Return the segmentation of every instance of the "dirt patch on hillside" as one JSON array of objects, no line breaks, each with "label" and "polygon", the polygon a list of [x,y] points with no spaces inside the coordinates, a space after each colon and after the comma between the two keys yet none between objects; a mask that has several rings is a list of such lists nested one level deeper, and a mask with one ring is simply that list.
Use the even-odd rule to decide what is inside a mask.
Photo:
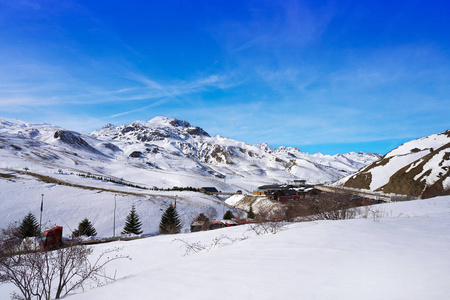
[{"label": "dirt patch on hillside", "polygon": [[278,203],[273,201],[268,198],[261,196],[257,196],[245,195],[242,199],[233,205],[234,207],[242,210],[249,211],[251,206],[253,210],[256,214],[260,209],[271,209],[279,204]]},{"label": "dirt patch on hillside", "polygon": [[365,189],[369,190],[372,179],[372,174],[367,172],[368,173],[364,172],[353,176],[347,180],[347,182],[343,185],[346,187],[356,188],[361,189]]},{"label": "dirt patch on hillside", "polygon": [[12,179],[16,178],[16,176],[12,174],[2,173],[0,173],[0,178],[11,179]]},{"label": "dirt patch on hillside", "polygon": [[[428,198],[437,196],[450,194],[450,191],[445,191],[442,182],[450,176],[450,170],[442,169],[446,171],[446,173],[441,175],[439,179],[430,186],[426,186],[426,177],[431,174],[431,170],[424,172],[419,178],[415,179],[415,178],[424,171],[424,166],[436,155],[441,151],[446,149],[450,149],[450,143],[438,149],[433,151],[422,158],[420,163],[418,165],[411,169],[411,164],[406,166],[395,173],[386,185],[380,188],[383,192],[401,194],[412,196],[420,196],[423,198]],[[440,162],[438,166],[442,166],[444,160],[448,160],[450,156],[445,154],[442,162]]]}]

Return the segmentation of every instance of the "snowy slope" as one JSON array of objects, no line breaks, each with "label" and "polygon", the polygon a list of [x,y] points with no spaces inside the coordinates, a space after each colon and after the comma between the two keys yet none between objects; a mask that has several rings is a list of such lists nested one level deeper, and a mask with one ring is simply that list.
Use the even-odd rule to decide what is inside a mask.
[{"label": "snowy slope", "polygon": [[353,175],[349,176],[337,181],[337,185],[388,192],[416,196],[431,197],[450,193],[450,130],[443,133],[431,135],[426,137],[408,142],[393,150],[387,154],[381,159],[363,168]]},{"label": "snowy slope", "polygon": [[[217,197],[194,192],[178,192],[150,191],[121,186],[117,184],[65,174],[53,174],[53,178],[69,182],[69,177],[75,177],[71,180],[74,186],[69,186],[48,182],[44,182],[30,173],[0,172],[0,199],[2,207],[0,214],[0,228],[5,228],[8,224],[22,220],[25,215],[31,212],[39,219],[42,194],[44,201],[44,208],[42,218],[43,228],[50,228],[56,225],[64,227],[63,236],[70,236],[72,230],[77,228],[78,224],[82,219],[87,218],[92,222],[98,233],[98,237],[109,237],[113,235],[114,203],[116,199],[116,213],[115,232],[118,236],[123,229],[126,217],[130,211],[132,203],[134,204],[142,222],[144,234],[158,234],[161,217],[165,209],[175,202],[183,224],[183,231],[189,230],[190,225],[198,214],[202,213],[213,218],[219,218],[223,215],[224,205]],[[92,181],[99,181],[93,185]]]},{"label": "snowy slope", "polygon": [[114,194],[117,200],[116,233],[120,233],[132,203],[136,204],[137,211],[142,217],[144,234],[153,234],[157,232],[160,217],[164,209],[177,198],[178,207],[186,230],[198,213],[202,212],[211,217],[220,218],[227,206],[216,197],[192,192],[162,192],[153,189],[180,187],[216,187],[219,191],[234,192],[238,190],[249,191],[262,184],[305,178],[310,182],[320,182],[332,180],[353,172],[379,156],[370,154],[354,153],[334,156],[304,153],[294,148],[272,148],[267,145],[252,145],[218,136],[211,137],[207,132],[184,121],[162,117],[157,117],[148,122],[136,121],[129,125],[114,126],[108,125],[90,135],[83,134],[47,124],[32,124],[16,120],[0,119],[0,202],[3,208],[0,213],[0,228],[20,220],[30,211],[38,217],[41,198],[44,193],[45,207],[43,221],[46,227],[55,224],[65,226],[64,235],[68,236],[81,220],[86,217],[93,222],[100,236],[110,236],[113,230],[112,220]]},{"label": "snowy slope", "polygon": [[[172,236],[161,236],[129,242],[120,242],[95,246],[95,255],[117,246],[123,247],[122,254],[131,256],[132,260],[117,261],[108,266],[107,272],[116,274],[118,280],[110,284],[67,297],[67,299],[184,299],[188,300],[215,299],[285,299],[403,299],[416,300],[430,299],[439,300],[447,299],[450,292],[450,261],[447,254],[450,244],[450,197],[440,197],[432,199],[393,203],[374,206],[380,211],[384,211],[384,217],[376,220],[360,219],[337,221],[320,221],[291,224],[276,234],[255,236],[243,226],[212,231]],[[175,238],[210,245],[213,239],[221,234],[233,238],[248,236],[247,240],[233,243],[227,242],[209,251],[184,256],[185,250],[183,243],[174,241]],[[12,286],[0,286],[0,294],[6,298]]]},{"label": "snowy slope", "polygon": [[[333,156],[318,154],[313,155],[302,152],[296,148],[288,148],[282,147],[275,149],[266,144],[252,145],[219,136],[211,136],[203,129],[191,125],[187,122],[165,117],[157,117],[147,122],[142,121],[116,127],[109,125],[92,133],[93,136],[103,139],[110,139],[122,143],[121,148],[126,149],[131,147],[133,149],[124,152],[138,151],[142,153],[139,157],[156,168],[164,169],[168,167],[173,168],[196,170],[200,173],[226,179],[229,183],[251,180],[282,181],[305,178],[313,183],[331,181],[351,173],[373,161],[379,159],[378,155],[366,153],[351,153]],[[164,162],[160,161],[161,156],[165,158]],[[187,161],[186,163],[180,165],[180,161]]]},{"label": "snowy slope", "polygon": [[223,191],[233,192],[239,189],[249,191],[260,185],[275,182],[284,183],[289,180],[306,179],[311,183],[330,182],[352,173],[380,157],[376,154],[364,153],[351,153],[335,156],[305,153],[295,148],[281,147],[275,150],[267,145],[251,145],[219,136],[210,136],[207,132],[184,121],[163,117],[157,117],[147,122],[139,120],[128,125],[114,126],[109,124],[89,135],[82,134],[46,124],[30,124],[16,120],[0,119],[0,168],[24,169],[28,168],[37,172],[46,172],[60,170],[67,172],[88,172],[118,178],[150,187],[170,188],[174,186],[214,186]]}]

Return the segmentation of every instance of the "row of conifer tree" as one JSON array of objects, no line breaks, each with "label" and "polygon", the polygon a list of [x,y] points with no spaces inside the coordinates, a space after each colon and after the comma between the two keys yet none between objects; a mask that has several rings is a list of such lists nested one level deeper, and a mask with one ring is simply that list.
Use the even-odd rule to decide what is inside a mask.
[{"label": "row of conifer tree", "polygon": [[[172,234],[179,233],[182,227],[179,215],[175,207],[171,204],[166,210],[162,216],[160,222],[159,229],[161,234]],[[132,205],[132,209],[126,218],[125,227],[121,234],[136,234],[138,235],[143,233],[142,229],[142,222],[140,221],[134,205]]]},{"label": "row of conifer tree", "polygon": [[[159,228],[161,234],[170,234],[179,233],[182,227],[179,215],[174,206],[170,205],[163,214],[161,219]],[[31,212],[24,217],[24,218],[20,223],[18,230],[18,236],[22,238],[31,237],[37,237],[41,235],[40,226],[35,216]],[[124,228],[121,234],[134,234],[138,235],[143,233],[142,228],[142,224],[136,211],[134,204],[133,204],[130,212],[127,216]],[[73,230],[72,235],[73,237],[88,236],[96,236],[97,232],[92,223],[85,217],[78,225],[77,229]]]}]

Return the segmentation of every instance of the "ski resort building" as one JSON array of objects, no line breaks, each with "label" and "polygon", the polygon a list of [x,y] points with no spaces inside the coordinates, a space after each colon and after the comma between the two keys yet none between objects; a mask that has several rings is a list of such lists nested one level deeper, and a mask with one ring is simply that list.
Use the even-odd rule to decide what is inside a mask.
[{"label": "ski resort building", "polygon": [[310,185],[306,185],[306,180],[300,180],[295,182],[295,184],[291,185],[268,185],[260,186],[257,190],[253,191],[253,196],[265,196],[270,199],[282,202],[286,202],[290,200],[297,200],[304,197],[308,195],[316,195],[319,191]]},{"label": "ski resort building", "polygon": [[214,187],[202,187],[200,190],[201,192],[209,194],[214,193],[219,193],[219,191]]}]

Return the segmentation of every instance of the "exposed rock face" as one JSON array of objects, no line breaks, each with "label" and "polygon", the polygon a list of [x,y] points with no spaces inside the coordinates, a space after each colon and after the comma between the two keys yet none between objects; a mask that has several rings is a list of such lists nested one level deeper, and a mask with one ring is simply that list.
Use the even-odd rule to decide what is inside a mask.
[{"label": "exposed rock face", "polygon": [[115,152],[121,151],[121,149],[117,146],[111,143],[103,143],[103,146],[106,148],[111,150]]},{"label": "exposed rock face", "polygon": [[340,181],[343,186],[368,189],[390,193],[404,194],[414,196],[419,196],[424,198],[450,194],[450,130],[447,131],[442,133],[433,135],[406,143],[388,153],[380,160],[362,169],[352,176]]},{"label": "exposed rock face", "polygon": [[185,128],[187,133],[194,136],[201,136],[210,137],[210,135],[200,127],[193,126],[189,123],[185,121],[174,119],[169,122],[169,123],[171,126],[176,127]]},{"label": "exposed rock face", "polygon": [[101,129],[94,132],[93,135],[106,137],[117,140],[125,140],[145,142],[162,141],[166,139],[183,140],[187,140],[194,137],[210,137],[209,133],[198,127],[190,125],[188,122],[164,117],[157,117],[148,122],[143,122],[137,121],[127,125],[123,125],[116,127],[110,124],[106,125]]},{"label": "exposed rock face", "polygon": [[135,151],[133,152],[128,156],[134,158],[139,158],[141,157],[143,153],[139,151]]},{"label": "exposed rock face", "polygon": [[380,189],[386,192],[405,194],[415,196],[420,196],[423,198],[428,198],[437,196],[450,194],[450,142],[442,147],[431,152],[418,161],[401,169],[392,176],[387,184]]},{"label": "exposed rock face", "polygon": [[[148,162],[150,167],[163,158],[173,169],[175,161],[182,159],[190,160],[191,167],[199,172],[208,176],[222,177],[225,170],[230,174],[243,174],[239,176],[272,176],[276,178],[283,176],[287,176],[291,178],[306,178],[313,182],[331,181],[352,173],[356,170],[378,159],[380,155],[367,153],[351,153],[333,156],[318,154],[309,154],[302,152],[297,148],[287,147],[274,148],[266,144],[252,145],[218,136],[211,137],[206,131],[185,121],[164,117],[157,117],[147,122],[136,121],[128,125],[114,126],[110,124],[92,133],[96,138],[109,139],[128,144],[122,144],[122,150],[126,151],[125,147],[133,147],[133,151],[138,148],[141,153],[140,157]],[[164,163],[158,162],[157,165],[163,168]],[[215,167],[226,168],[219,171],[214,169]],[[145,144],[141,149],[138,144]]]},{"label": "exposed rock face", "polygon": [[350,177],[347,181],[344,186],[347,187],[351,187],[370,190],[370,184],[372,180],[372,174],[368,172],[363,172],[365,173],[360,173],[357,175]]},{"label": "exposed rock face", "polygon": [[82,138],[76,134],[72,132],[63,130],[59,130],[54,133],[54,139],[58,139],[62,142],[71,146],[74,148],[81,149],[100,155],[104,155],[101,152],[90,145]]},{"label": "exposed rock face", "polygon": [[230,149],[224,148],[218,145],[211,145],[211,147],[208,147],[207,151],[201,154],[199,158],[208,163],[214,163],[219,164],[224,163],[228,165],[230,165],[234,164],[231,159],[234,155],[232,151]]}]

